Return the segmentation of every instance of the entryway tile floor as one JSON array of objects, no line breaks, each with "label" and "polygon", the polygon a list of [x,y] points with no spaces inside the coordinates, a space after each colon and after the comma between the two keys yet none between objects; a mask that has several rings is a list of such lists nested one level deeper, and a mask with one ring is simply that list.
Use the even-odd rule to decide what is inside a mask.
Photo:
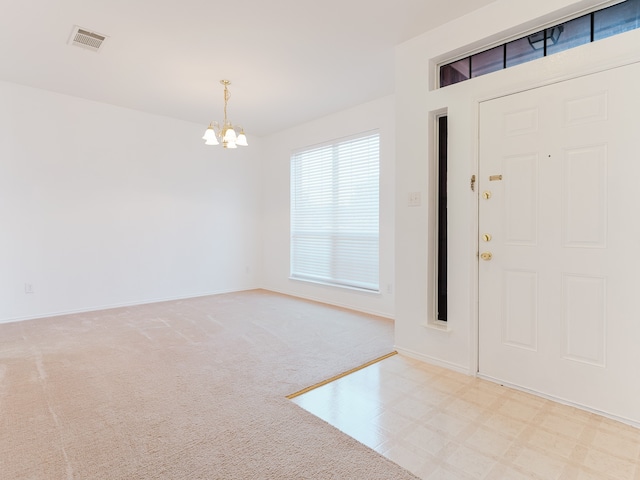
[{"label": "entryway tile floor", "polygon": [[295,403],[378,452],[423,479],[434,480],[516,480],[525,479],[560,480],[640,480],[640,430],[600,416],[483,380],[423,363],[401,355],[396,355],[292,399]]}]

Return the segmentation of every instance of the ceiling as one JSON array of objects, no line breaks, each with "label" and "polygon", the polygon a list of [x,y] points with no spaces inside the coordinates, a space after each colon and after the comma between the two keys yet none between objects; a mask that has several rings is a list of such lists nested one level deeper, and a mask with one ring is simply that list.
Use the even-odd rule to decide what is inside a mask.
[{"label": "ceiling", "polygon": [[[93,100],[203,124],[222,120],[223,88],[219,83],[222,78],[231,80],[228,116],[231,121],[244,127],[248,135],[266,135],[394,92],[394,47],[415,36],[490,3],[495,0],[324,0],[319,2],[302,0],[246,0],[238,2],[190,0],[3,0],[0,25],[0,79]],[[74,25],[109,36],[99,53],[68,45]]]}]

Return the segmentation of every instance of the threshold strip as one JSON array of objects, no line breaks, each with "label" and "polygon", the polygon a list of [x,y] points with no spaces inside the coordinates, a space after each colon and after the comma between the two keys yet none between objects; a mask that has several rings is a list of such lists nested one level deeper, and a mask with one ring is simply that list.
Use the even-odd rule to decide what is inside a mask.
[{"label": "threshold strip", "polygon": [[397,350],[390,353],[377,358],[366,363],[360,366],[354,368],[323,381],[313,385],[305,388],[295,393],[286,396],[286,398],[290,400],[337,380],[382,361],[397,354]]}]

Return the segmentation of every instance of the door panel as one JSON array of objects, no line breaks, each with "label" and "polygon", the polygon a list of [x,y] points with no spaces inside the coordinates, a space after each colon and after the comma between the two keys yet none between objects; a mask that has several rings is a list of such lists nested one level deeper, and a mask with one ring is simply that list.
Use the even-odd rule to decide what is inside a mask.
[{"label": "door panel", "polygon": [[606,248],[607,218],[607,146],[603,145],[566,149],[563,161],[563,193],[562,200],[563,222],[563,242],[565,247],[597,247]]},{"label": "door panel", "polygon": [[494,379],[640,423],[640,376],[635,372],[640,362],[640,324],[634,299],[640,292],[640,220],[637,190],[640,177],[638,142],[640,99],[636,86],[640,84],[640,66],[635,64],[484,102],[480,105],[479,242],[480,257],[479,262],[479,374]]}]

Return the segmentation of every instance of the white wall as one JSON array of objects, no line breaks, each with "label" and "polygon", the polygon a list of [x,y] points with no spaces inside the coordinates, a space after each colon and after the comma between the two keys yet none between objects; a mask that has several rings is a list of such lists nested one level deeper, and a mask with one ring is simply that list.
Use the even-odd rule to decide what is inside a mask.
[{"label": "white wall", "polygon": [[[403,44],[397,49],[396,90],[396,246],[396,346],[401,352],[462,371],[475,372],[477,367],[477,196],[469,188],[471,175],[477,174],[478,105],[480,101],[538,86],[613,66],[640,60],[640,31],[634,31],[438,90],[433,89],[437,63],[505,40],[549,23],[556,23],[565,16],[602,3],[598,1],[542,0],[534,2],[499,0],[484,8]],[[434,159],[433,116],[440,111],[448,112],[449,132],[448,212],[449,268],[448,272],[449,320],[446,330],[428,324],[433,320],[434,262],[434,230],[429,226],[433,219],[434,191],[430,186],[434,176],[430,164]],[[420,191],[428,201],[420,208],[407,208],[405,197],[412,191]]]},{"label": "white wall", "polygon": [[[262,253],[263,261],[262,279],[264,288],[292,295],[356,309],[389,317],[394,317],[394,266],[394,192],[395,182],[394,98],[390,96],[310,122],[264,138],[263,162],[264,182],[262,203],[263,229],[264,240]],[[289,232],[290,228],[290,157],[293,150],[379,128],[381,138],[380,203],[380,294],[367,293],[289,279],[290,265]]]},{"label": "white wall", "polygon": [[[260,173],[259,168],[259,139],[252,139],[252,148],[225,151],[220,147],[206,147],[201,140],[203,126],[7,83],[0,83],[0,322],[77,311],[252,288],[258,286]],[[25,294],[25,283],[32,283],[35,293]]]}]

